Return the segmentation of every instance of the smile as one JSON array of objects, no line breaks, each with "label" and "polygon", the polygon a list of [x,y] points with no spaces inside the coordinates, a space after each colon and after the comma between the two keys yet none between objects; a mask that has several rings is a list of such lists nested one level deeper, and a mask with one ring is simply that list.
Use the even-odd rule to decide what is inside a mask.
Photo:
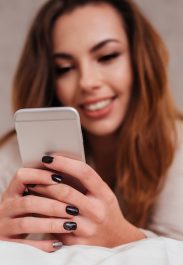
[{"label": "smile", "polygon": [[102,100],[98,102],[92,104],[84,105],[83,107],[85,110],[92,111],[100,110],[106,107],[111,103],[112,99],[105,99],[107,100]]},{"label": "smile", "polygon": [[85,103],[80,105],[81,112],[87,117],[89,118],[96,119],[100,119],[105,117],[109,115],[112,110],[113,106],[113,103],[116,98],[116,96],[113,96],[113,97],[102,99],[94,100],[86,102]]}]

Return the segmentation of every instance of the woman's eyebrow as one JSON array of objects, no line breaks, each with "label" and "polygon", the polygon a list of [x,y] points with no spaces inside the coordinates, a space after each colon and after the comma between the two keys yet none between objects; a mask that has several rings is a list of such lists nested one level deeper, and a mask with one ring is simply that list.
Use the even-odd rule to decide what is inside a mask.
[{"label": "woman's eyebrow", "polygon": [[121,43],[118,41],[120,40],[114,39],[108,39],[104,40],[100,42],[90,49],[91,54],[92,53],[95,52],[100,49],[107,44],[111,42]]},{"label": "woman's eyebrow", "polygon": [[[105,40],[104,40],[98,43],[92,47],[89,51],[91,53],[93,53],[105,46],[107,44],[111,42],[120,43],[120,41],[116,39],[107,39]],[[68,53],[62,52],[58,52],[53,54],[53,59],[58,59],[73,60],[73,56]]]}]

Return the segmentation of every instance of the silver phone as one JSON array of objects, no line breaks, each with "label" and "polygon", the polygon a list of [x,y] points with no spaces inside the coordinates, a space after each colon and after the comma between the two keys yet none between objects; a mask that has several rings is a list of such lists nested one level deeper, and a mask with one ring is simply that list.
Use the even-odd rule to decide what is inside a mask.
[{"label": "silver phone", "polygon": [[85,162],[85,157],[83,143],[82,132],[80,122],[80,118],[78,113],[76,109],[69,107],[52,107],[48,108],[41,108],[21,109],[17,111],[14,116],[15,125],[21,158],[23,163],[24,167],[41,167],[41,158],[45,155],[55,153],[75,159],[80,160]]}]

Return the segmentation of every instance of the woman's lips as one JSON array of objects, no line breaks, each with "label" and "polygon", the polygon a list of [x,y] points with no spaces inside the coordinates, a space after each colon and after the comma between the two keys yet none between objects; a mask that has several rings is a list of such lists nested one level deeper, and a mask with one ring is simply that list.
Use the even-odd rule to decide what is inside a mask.
[{"label": "woman's lips", "polygon": [[83,114],[89,118],[98,119],[102,118],[108,115],[110,112],[112,108],[114,100],[117,97],[115,96],[112,97],[99,100],[95,100],[89,103],[82,104],[80,105],[80,109]]}]

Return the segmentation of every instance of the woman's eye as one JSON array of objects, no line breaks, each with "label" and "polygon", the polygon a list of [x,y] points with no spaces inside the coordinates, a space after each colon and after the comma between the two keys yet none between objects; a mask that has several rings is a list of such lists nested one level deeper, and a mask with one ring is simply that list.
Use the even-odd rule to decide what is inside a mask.
[{"label": "woman's eye", "polygon": [[116,52],[114,53],[108,54],[100,57],[99,60],[99,62],[107,62],[112,60],[116,58],[120,55],[120,54]]},{"label": "woman's eye", "polygon": [[56,75],[57,76],[61,76],[65,74],[66,74],[74,68],[71,66],[65,67],[55,66],[55,70],[54,71]]}]

